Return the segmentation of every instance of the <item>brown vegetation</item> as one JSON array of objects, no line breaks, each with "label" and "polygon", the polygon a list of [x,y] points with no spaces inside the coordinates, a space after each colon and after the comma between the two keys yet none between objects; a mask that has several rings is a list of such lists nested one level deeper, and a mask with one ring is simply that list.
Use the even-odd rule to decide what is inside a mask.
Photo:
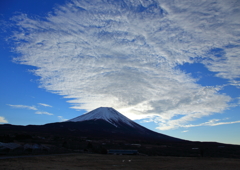
[{"label": "brown vegetation", "polygon": [[44,170],[48,169],[55,170],[72,170],[87,169],[85,170],[102,169],[155,169],[168,170],[173,169],[190,170],[211,170],[215,169],[222,170],[236,169],[240,167],[240,163],[239,159],[225,158],[213,158],[191,157],[168,157],[156,156],[122,155],[112,155],[90,154],[83,153],[81,154],[73,154],[53,155],[43,156],[25,157],[5,159],[0,159],[0,170],[32,170],[30,169],[38,170]]}]

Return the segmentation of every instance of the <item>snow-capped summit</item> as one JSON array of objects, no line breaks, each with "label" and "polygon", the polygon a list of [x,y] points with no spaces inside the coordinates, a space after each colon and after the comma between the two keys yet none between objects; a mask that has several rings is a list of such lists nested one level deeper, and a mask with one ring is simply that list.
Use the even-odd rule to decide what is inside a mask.
[{"label": "snow-capped summit", "polygon": [[108,122],[116,127],[118,126],[118,123],[122,123],[127,124],[130,126],[134,127],[135,123],[136,122],[134,122],[120,113],[114,109],[110,107],[100,107],[96,109],[89,112],[85,114],[69,120],[67,121],[74,122],[80,122],[90,120],[100,120],[98,119],[104,120]]}]

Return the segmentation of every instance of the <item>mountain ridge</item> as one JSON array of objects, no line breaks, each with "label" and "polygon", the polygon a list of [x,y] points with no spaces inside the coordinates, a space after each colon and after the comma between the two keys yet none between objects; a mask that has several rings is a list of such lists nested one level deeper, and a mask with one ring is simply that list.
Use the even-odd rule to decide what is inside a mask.
[{"label": "mountain ridge", "polygon": [[54,145],[53,152],[65,152],[64,148],[70,150],[74,151],[81,149],[96,153],[107,153],[105,149],[138,149],[140,153],[149,155],[176,156],[196,156],[231,157],[240,157],[240,145],[235,145],[212,142],[189,141],[177,138],[158,133],[148,129],[134,122],[112,108],[98,108],[90,112],[64,122],[58,122],[41,125],[29,125],[23,126],[19,125],[3,124],[0,125],[0,142],[8,142],[35,143]]},{"label": "mountain ridge", "polygon": [[121,139],[134,141],[136,140],[153,141],[186,142],[186,140],[184,140],[169,136],[159,133],[155,132],[144,127],[131,120],[114,109],[107,107],[101,107],[82,115],[64,122],[60,122],[50,123],[43,125],[29,125],[25,126],[9,125],[0,125],[0,131],[10,131],[19,132],[36,133],[55,134],[69,136],[84,136],[94,138],[118,139],[123,140]]}]

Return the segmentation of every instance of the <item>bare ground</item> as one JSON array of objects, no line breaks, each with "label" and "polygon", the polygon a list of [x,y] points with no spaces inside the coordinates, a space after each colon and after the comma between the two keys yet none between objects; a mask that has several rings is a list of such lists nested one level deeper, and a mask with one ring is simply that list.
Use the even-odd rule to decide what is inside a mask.
[{"label": "bare ground", "polygon": [[24,157],[5,159],[0,159],[0,170],[45,170],[49,169],[54,170],[84,170],[117,169],[140,169],[149,170],[153,169],[170,170],[174,169],[175,170],[216,170],[223,170],[240,169],[240,159],[222,158],[211,158],[189,157],[162,157],[154,156],[152,157],[148,156],[112,155],[88,154],[69,154],[67,155],[56,155],[42,156],[28,157]]}]

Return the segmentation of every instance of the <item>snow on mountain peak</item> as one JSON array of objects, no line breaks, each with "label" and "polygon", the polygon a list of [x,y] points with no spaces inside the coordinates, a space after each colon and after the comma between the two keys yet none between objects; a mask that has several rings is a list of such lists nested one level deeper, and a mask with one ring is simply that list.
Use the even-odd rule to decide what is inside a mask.
[{"label": "snow on mountain peak", "polygon": [[96,109],[89,112],[85,114],[69,120],[67,121],[74,122],[79,122],[89,120],[96,120],[101,119],[106,121],[117,127],[117,122],[121,122],[127,124],[131,126],[134,126],[134,122],[132,121],[128,118],[123,115],[114,109],[110,107],[100,107]]}]

